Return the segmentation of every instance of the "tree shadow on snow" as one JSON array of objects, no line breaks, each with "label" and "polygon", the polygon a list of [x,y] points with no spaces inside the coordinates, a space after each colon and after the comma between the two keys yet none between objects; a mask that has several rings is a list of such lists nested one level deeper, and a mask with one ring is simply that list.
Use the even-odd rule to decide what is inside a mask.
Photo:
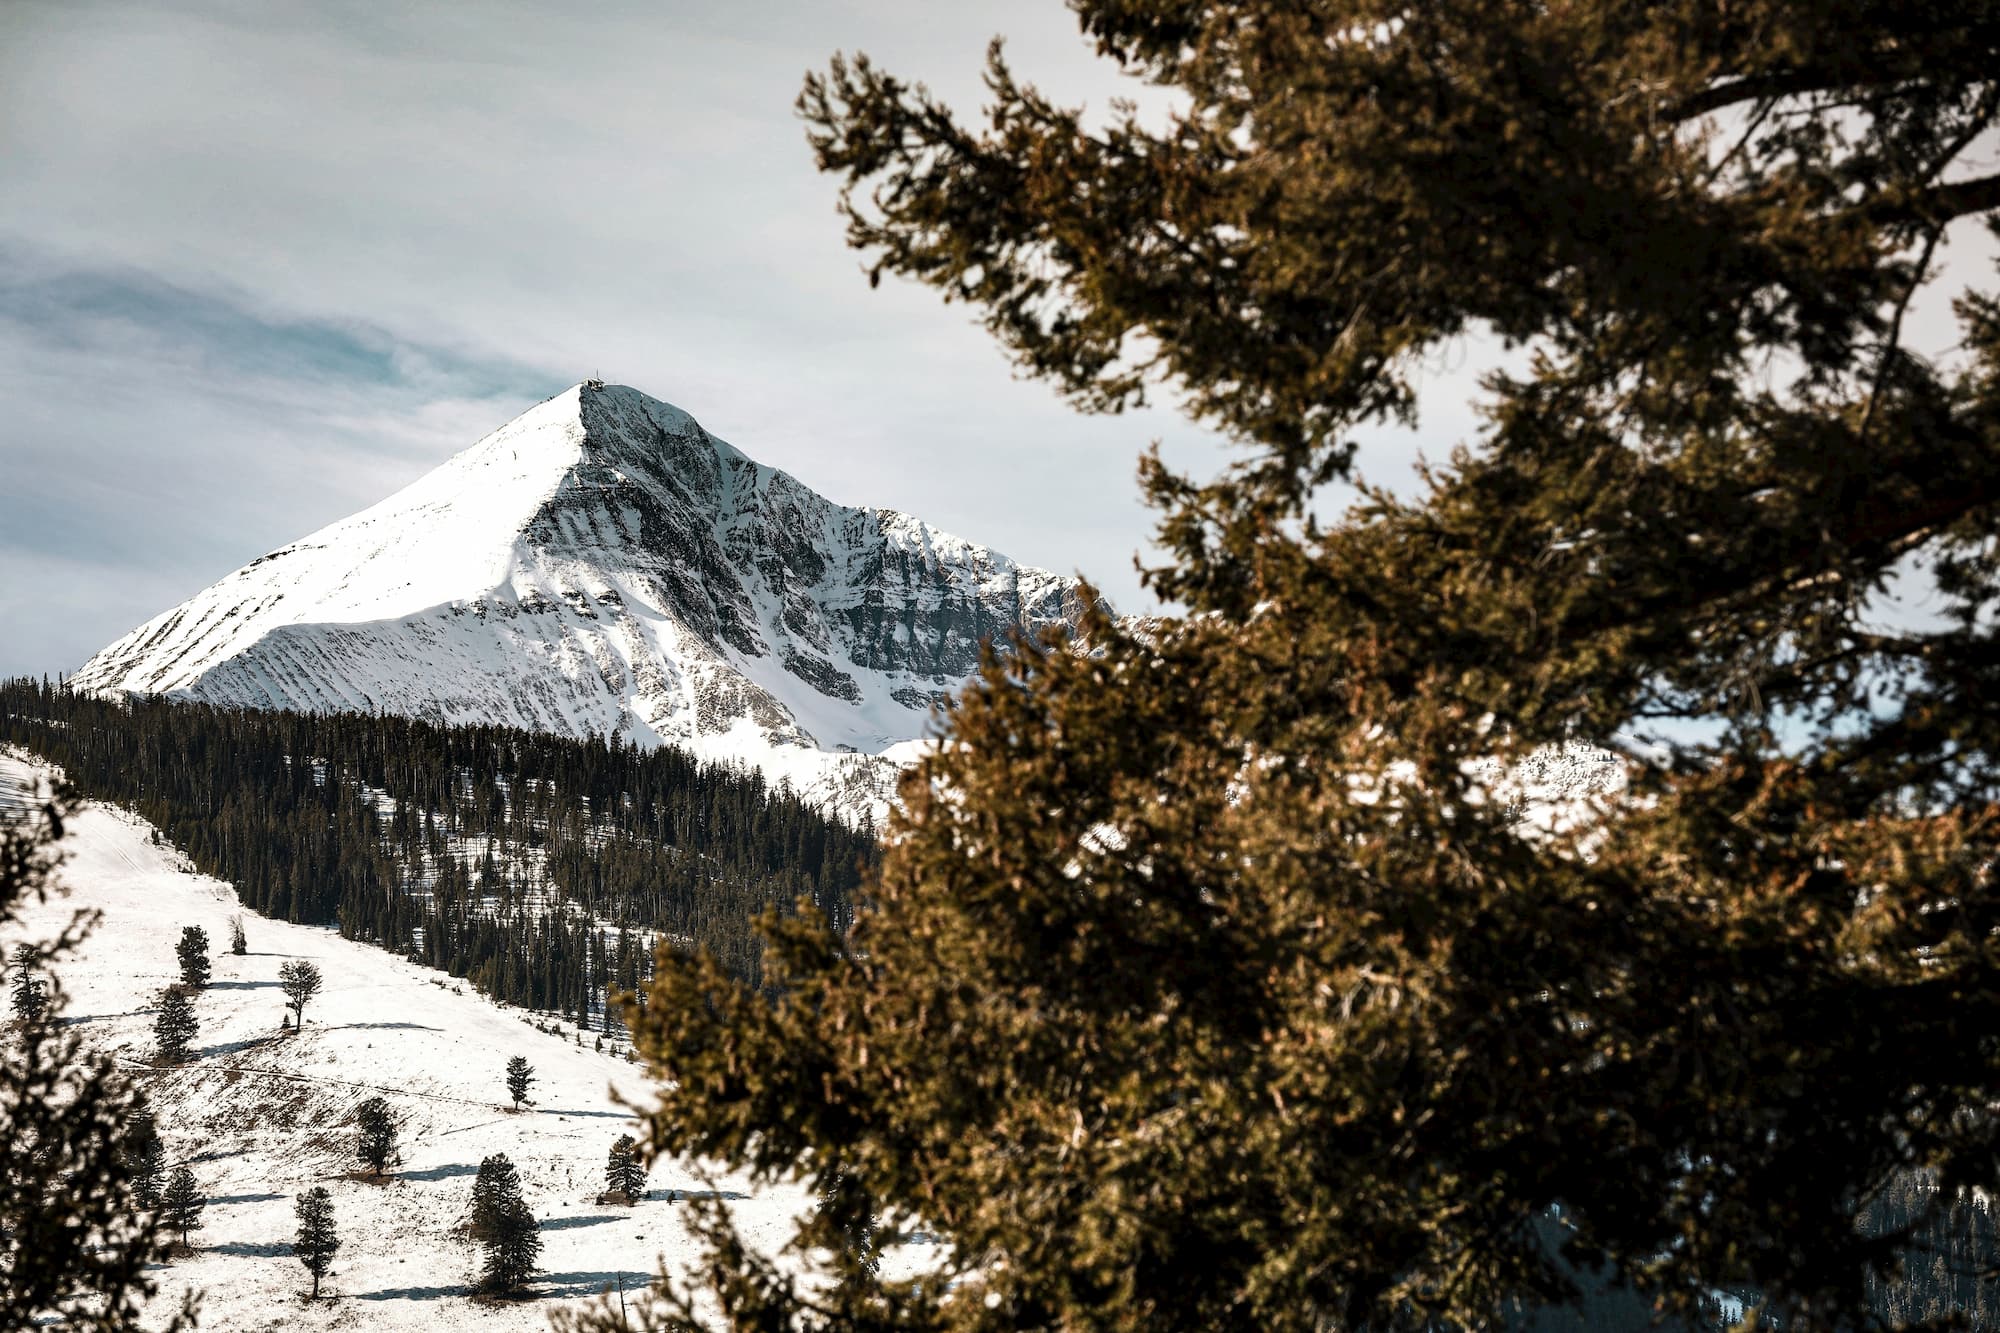
[{"label": "tree shadow on snow", "polygon": [[321,1030],[328,1031],[357,1030],[404,1030],[443,1031],[440,1027],[410,1022],[369,1022],[342,1024]]},{"label": "tree shadow on snow", "polygon": [[258,1192],[224,1196],[210,1197],[205,1201],[210,1205],[226,1205],[274,1201],[289,1196],[273,1192]]},{"label": "tree shadow on snow", "polygon": [[615,1111],[576,1110],[537,1108],[541,1114],[568,1117],[591,1118],[607,1118],[623,1120],[634,1120],[634,1112]]},{"label": "tree shadow on snow", "polygon": [[653,1278],[652,1272],[636,1270],[607,1270],[603,1271],[541,1274],[533,1280],[534,1294],[547,1298],[564,1298],[597,1296],[609,1289],[615,1290],[621,1277],[627,1293],[646,1290]]},{"label": "tree shadow on snow", "polygon": [[208,989],[217,990],[277,989],[281,983],[274,981],[218,981],[212,980],[206,984]]},{"label": "tree shadow on snow", "polygon": [[473,1290],[470,1286],[461,1284],[456,1286],[395,1288],[357,1294],[354,1299],[366,1301],[417,1300],[431,1300],[471,1295]]},{"label": "tree shadow on snow", "polygon": [[139,1016],[158,1012],[154,1007],[148,1007],[115,1013],[80,1015],[66,1015],[60,1018],[57,1025],[64,1027]]},{"label": "tree shadow on snow", "polygon": [[291,1257],[293,1252],[290,1244],[279,1242],[230,1242],[205,1247],[209,1252],[244,1257],[272,1258],[277,1257]]},{"label": "tree shadow on snow", "polygon": [[693,1200],[742,1200],[751,1197],[744,1193],[728,1190],[696,1190],[668,1188],[647,1191],[643,1198],[649,1200],[659,1200],[671,1203]]},{"label": "tree shadow on snow", "polygon": [[540,1221],[538,1229],[543,1232],[575,1229],[599,1225],[620,1220],[617,1215],[607,1214],[570,1217],[550,1218]]},{"label": "tree shadow on snow", "polygon": [[425,1181],[438,1181],[478,1175],[479,1167],[475,1164],[459,1163],[418,1170],[404,1170],[397,1173],[399,1177],[406,1180]]},{"label": "tree shadow on snow", "polygon": [[202,1048],[195,1052],[196,1057],[206,1057],[232,1055],[259,1048],[283,1040],[279,1035],[272,1034],[238,1040]]}]

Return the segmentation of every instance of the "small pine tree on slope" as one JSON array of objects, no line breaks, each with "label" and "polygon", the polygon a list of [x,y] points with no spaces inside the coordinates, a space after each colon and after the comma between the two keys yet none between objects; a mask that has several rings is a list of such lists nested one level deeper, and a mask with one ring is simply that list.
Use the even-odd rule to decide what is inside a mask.
[{"label": "small pine tree on slope", "polygon": [[495,1154],[484,1159],[475,1182],[468,1230],[472,1238],[484,1248],[481,1278],[482,1289],[497,1293],[512,1291],[532,1273],[541,1248],[537,1225],[523,1198],[518,1171],[505,1154]]},{"label": "small pine tree on slope", "polygon": [[164,1065],[180,1064],[189,1057],[189,1044],[200,1028],[187,991],[183,986],[168,986],[160,995],[154,1029],[157,1046],[157,1063]]},{"label": "small pine tree on slope", "polygon": [[210,977],[209,941],[205,931],[196,925],[184,928],[176,948],[183,984],[191,989],[200,989],[206,986]]},{"label": "small pine tree on slope", "polygon": [[329,1271],[333,1257],[341,1246],[335,1228],[331,1195],[325,1187],[319,1186],[297,1196],[295,1206],[297,1229],[292,1251],[312,1277],[313,1284],[308,1300],[316,1300],[324,1277]]},{"label": "small pine tree on slope", "polygon": [[365,1100],[356,1108],[355,1117],[359,1132],[356,1151],[358,1158],[380,1177],[395,1149],[397,1127],[388,1103],[384,1098],[377,1096]]},{"label": "small pine tree on slope", "polygon": [[517,1111],[525,1101],[530,1087],[536,1080],[532,1067],[524,1057],[518,1055],[511,1058],[506,1067],[506,1085]]},{"label": "small pine tree on slope", "polygon": [[132,1185],[134,1201],[143,1209],[152,1210],[161,1204],[164,1167],[164,1148],[153,1112],[142,1108],[132,1115],[124,1144],[123,1163],[125,1172]]},{"label": "small pine tree on slope", "polygon": [[190,1233],[202,1229],[201,1216],[206,1203],[191,1169],[184,1165],[174,1169],[162,1202],[162,1217],[167,1229],[178,1236],[184,1249],[190,1246]]},{"label": "small pine tree on slope", "polygon": [[481,1273],[481,1286],[490,1293],[507,1294],[519,1288],[534,1271],[542,1248],[537,1222],[524,1200],[517,1193],[498,1202],[484,1241],[485,1251]]},{"label": "small pine tree on slope", "polygon": [[233,955],[240,956],[247,954],[247,941],[242,916],[238,914],[230,917],[231,941],[231,951]]},{"label": "small pine tree on slope", "polygon": [[14,954],[15,979],[12,986],[11,999],[13,1010],[17,1018],[24,1022],[36,1022],[46,1013],[49,1003],[47,987],[44,981],[34,973],[40,958],[33,946],[24,942],[17,947]]},{"label": "small pine tree on slope", "polygon": [[645,1167],[638,1157],[635,1141],[631,1135],[621,1135],[610,1148],[607,1166],[607,1191],[613,1195],[622,1195],[628,1203],[636,1203],[645,1191]]},{"label": "small pine tree on slope", "polygon": [[468,1230],[474,1240],[483,1243],[496,1231],[505,1200],[520,1196],[519,1173],[505,1153],[499,1153],[483,1158],[475,1181]]},{"label": "small pine tree on slope", "polygon": [[322,974],[314,964],[298,959],[283,965],[279,969],[280,983],[288,1005],[294,1016],[294,1026],[302,1029],[304,1009],[313,997],[318,994],[323,984]]}]

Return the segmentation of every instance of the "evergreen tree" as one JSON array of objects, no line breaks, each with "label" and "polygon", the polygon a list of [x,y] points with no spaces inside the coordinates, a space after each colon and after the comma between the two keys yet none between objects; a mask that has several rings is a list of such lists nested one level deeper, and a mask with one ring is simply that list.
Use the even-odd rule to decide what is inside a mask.
[{"label": "evergreen tree", "polygon": [[518,1110],[527,1097],[531,1085],[537,1081],[530,1065],[524,1056],[511,1057],[506,1067],[505,1076],[506,1087],[514,1104],[513,1109]]},{"label": "evergreen tree", "polygon": [[247,939],[241,914],[233,914],[229,920],[231,935],[231,953],[238,956],[247,955]]},{"label": "evergreen tree", "polygon": [[[143,1326],[139,1309],[155,1290],[146,1273],[158,1250],[159,1220],[149,1207],[134,1205],[141,1190],[134,1178],[135,1139],[146,1129],[144,1100],[111,1058],[85,1046],[75,1029],[52,1022],[23,1024],[14,1040],[0,1044],[0,1329],[24,1329],[55,1325],[99,1333],[134,1333]],[[22,819],[0,821],[0,927],[15,926],[22,902],[48,894],[67,806],[53,799]],[[83,940],[87,922],[79,919],[35,947],[41,960],[60,958]],[[189,1310],[168,1321],[148,1320],[152,1327],[186,1328]],[[60,1017],[60,996],[50,996],[43,1018]]]},{"label": "evergreen tree", "polygon": [[300,959],[282,964],[279,970],[281,988],[295,1019],[294,1026],[302,1029],[304,1008],[323,986],[322,974],[314,964]]},{"label": "evergreen tree", "polygon": [[37,952],[33,946],[24,942],[16,947],[13,960],[15,974],[11,989],[11,1004],[17,1019],[24,1023],[38,1022],[48,1009],[49,1001],[46,983],[36,973],[40,960]]},{"label": "evergreen tree", "polygon": [[607,1169],[607,1191],[614,1195],[622,1195],[628,1204],[634,1204],[644,1196],[646,1174],[644,1164],[639,1160],[635,1141],[631,1135],[621,1135],[610,1148]]},{"label": "evergreen tree", "polygon": [[123,1144],[123,1169],[131,1183],[134,1199],[140,1208],[149,1210],[157,1208],[162,1204],[165,1173],[164,1144],[159,1134],[153,1113],[142,1106],[132,1116]]},{"label": "evergreen tree", "polygon": [[497,1233],[503,1206],[507,1200],[521,1197],[521,1192],[517,1170],[505,1153],[490,1155],[482,1160],[474,1185],[468,1224],[469,1233],[474,1240],[483,1243]]},{"label": "evergreen tree", "polygon": [[881,1248],[878,1215],[873,1201],[853,1176],[842,1172],[831,1174],[819,1188],[816,1206],[817,1219],[823,1226],[822,1234],[839,1238],[842,1262],[864,1280],[878,1274]]},{"label": "evergreen tree", "polygon": [[156,1063],[173,1066],[189,1059],[189,1044],[200,1029],[187,989],[179,984],[165,987],[158,997],[154,1031],[156,1042]]},{"label": "evergreen tree", "polygon": [[524,1200],[517,1193],[497,1203],[483,1240],[484,1250],[480,1284],[484,1290],[497,1294],[512,1293],[533,1274],[542,1247],[537,1222]]},{"label": "evergreen tree", "polygon": [[189,1246],[191,1232],[202,1229],[201,1215],[206,1204],[191,1169],[183,1164],[173,1171],[162,1202],[162,1219],[167,1229],[178,1236],[184,1249]]},{"label": "evergreen tree", "polygon": [[358,1128],[357,1153],[359,1159],[379,1177],[395,1150],[397,1126],[389,1105],[384,1098],[377,1096],[366,1099],[356,1108],[355,1115]]},{"label": "evergreen tree", "polygon": [[[167,832],[198,868],[233,883],[245,906],[291,920],[337,923],[346,938],[371,941],[465,977],[496,998],[578,1013],[594,959],[587,919],[617,919],[709,948],[738,976],[757,981],[762,951],[750,922],[769,907],[789,912],[802,893],[844,929],[861,866],[876,857],[874,839],[829,818],[792,794],[665,746],[652,751],[487,727],[442,727],[390,717],[243,712],[153,699],[111,701],[18,679],[0,683],[0,740],[43,752],[92,796],[127,805]],[[445,850],[453,837],[491,839],[494,847],[536,845],[536,868],[462,867]],[[537,911],[522,892],[531,873],[537,892],[578,908],[576,917]],[[378,812],[375,793],[388,793],[394,813]]]},{"label": "evergreen tree", "polygon": [[[850,237],[873,263],[976,305],[1018,363],[1091,408],[1117,409],[1162,386],[1249,452],[1209,483],[1143,465],[1165,555],[1149,587],[1186,614],[1131,627],[1092,606],[1079,642],[992,656],[913,775],[849,937],[796,917],[772,925],[759,988],[709,958],[665,956],[635,1037],[663,1079],[651,1147],[857,1184],[892,1214],[938,1219],[961,1262],[917,1288],[868,1282],[852,1261],[813,1309],[716,1226],[711,1275],[737,1327],[1382,1329],[1491,1326],[1503,1310],[1577,1298],[1535,1223],[1561,1204],[1566,1262],[1620,1274],[1671,1313],[1696,1314],[1717,1290],[1762,1292],[1758,1322],[1802,1329],[1869,1326],[1870,1286],[1900,1242],[1858,1224],[1887,1179],[1924,1162],[1949,1203],[2000,1189],[2000,1065],[1967,1057],[1966,1035],[2000,1028],[2000,712],[2000,305],[1990,285],[1960,293],[1948,356],[1907,345],[1955,222],[2000,209],[2000,176],[1980,165],[2000,115],[2000,25],[1991,6],[1467,0],[1422,4],[1073,0],[1088,40],[1174,103],[1095,118],[1052,103],[992,55],[986,126],[965,126],[919,85],[854,59],[810,80],[800,104],[821,167],[844,176]],[[1526,351],[1480,387],[1481,431],[1404,496],[1370,488],[1342,515],[1329,495],[1365,431],[1418,417],[1424,372],[1471,329]],[[1512,773],[1575,736],[1619,747],[1621,793],[1528,820],[1508,793]],[[1876,594],[1914,576],[1934,591],[1935,615],[1883,620]],[[838,1251],[839,1219],[821,1211],[802,1235]]]},{"label": "evergreen tree", "polygon": [[179,960],[183,985],[191,989],[198,990],[206,986],[210,976],[209,941],[205,931],[199,927],[185,927],[175,949]]},{"label": "evergreen tree", "polygon": [[325,1187],[317,1186],[296,1197],[295,1214],[298,1223],[292,1251],[313,1278],[309,1300],[316,1300],[324,1277],[330,1270],[332,1260],[340,1245],[335,1226],[331,1195]]}]

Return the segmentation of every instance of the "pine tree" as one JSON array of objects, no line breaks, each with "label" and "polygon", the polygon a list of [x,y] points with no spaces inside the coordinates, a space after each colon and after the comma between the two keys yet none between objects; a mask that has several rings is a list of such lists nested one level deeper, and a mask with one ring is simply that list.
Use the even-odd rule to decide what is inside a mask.
[{"label": "pine tree", "polygon": [[179,984],[165,987],[158,997],[154,1033],[156,1040],[156,1062],[163,1065],[180,1064],[189,1058],[189,1045],[199,1029],[199,1023],[194,1013],[188,990]]},{"label": "pine tree", "polygon": [[[141,1307],[156,1290],[146,1272],[158,1253],[159,1222],[134,1175],[135,1142],[147,1129],[144,1098],[110,1057],[86,1046],[75,1028],[51,1021],[23,1024],[11,1040],[0,1044],[0,1329],[58,1326],[100,1333],[132,1333],[147,1327],[187,1328],[187,1315],[141,1320]],[[0,820],[0,927],[15,927],[22,902],[48,894],[68,805],[56,798],[21,819]],[[34,947],[41,961],[59,959],[83,940],[88,923],[78,920]],[[45,1019],[60,1018],[61,996],[46,993]]]},{"label": "pine tree", "polygon": [[[993,654],[914,774],[849,937],[802,918],[773,924],[759,988],[699,954],[665,955],[635,1039],[663,1079],[652,1147],[857,1181],[887,1212],[947,1219],[948,1244],[977,1263],[926,1293],[848,1279],[813,1306],[727,1243],[710,1256],[731,1320],[743,1327],[1405,1328],[1490,1326],[1505,1308],[1574,1299],[1535,1223],[1561,1204],[1567,1261],[1630,1279],[1669,1314],[1694,1314],[1718,1289],[1762,1291],[1761,1326],[1859,1328],[1890,1241],[1856,1224],[1886,1179],[1923,1161],[1963,1195],[2000,1189],[2000,1065],[1966,1058],[1966,1034],[2000,1029],[2000,712],[2000,310],[1990,273],[1915,348],[1913,309],[1943,310],[1938,255],[2000,202],[1983,150],[2000,121],[2000,29],[1989,6],[1457,1],[1424,4],[1073,0],[1088,40],[1175,105],[1102,117],[1054,104],[993,55],[984,125],[965,126],[917,83],[853,59],[809,80],[800,105],[820,166],[843,177],[850,238],[872,263],[975,305],[1017,363],[1089,408],[1115,410],[1163,389],[1247,452],[1210,482],[1142,465],[1164,553],[1148,587],[1185,612],[1133,627],[1089,603],[1078,640]],[[1402,495],[1369,488],[1341,512],[1356,439],[1429,410],[1425,373],[1474,330],[1522,352],[1477,389],[1481,428]],[[1524,819],[1512,775],[1574,737],[1617,748],[1618,792]],[[1933,615],[1882,618],[1877,595],[1911,577],[1935,594]],[[838,1246],[823,1212],[801,1234]]]},{"label": "pine tree", "polygon": [[151,1210],[161,1206],[165,1171],[164,1144],[158,1132],[156,1119],[151,1111],[142,1107],[133,1114],[123,1144],[124,1171],[131,1182],[135,1202],[143,1209]]},{"label": "pine tree", "polygon": [[505,1076],[506,1086],[514,1104],[513,1109],[517,1111],[526,1100],[531,1085],[537,1081],[530,1065],[524,1056],[511,1057],[506,1067]]},{"label": "pine tree", "polygon": [[860,1274],[871,1277],[879,1271],[881,1242],[878,1215],[873,1201],[861,1187],[857,1179],[845,1173],[835,1173],[820,1186],[816,1204],[817,1219],[824,1229],[822,1234],[837,1237],[841,1245],[842,1259]]},{"label": "pine tree", "polygon": [[537,1222],[524,1200],[517,1195],[500,1203],[484,1241],[485,1252],[481,1272],[481,1286],[490,1293],[507,1294],[517,1290],[534,1272],[542,1247]]},{"label": "pine tree", "polygon": [[474,1240],[483,1242],[496,1230],[502,1205],[506,1199],[520,1196],[518,1171],[505,1154],[492,1154],[482,1160],[474,1185],[468,1224],[469,1233]]},{"label": "pine tree", "polygon": [[644,1196],[646,1174],[644,1164],[639,1160],[635,1141],[631,1135],[621,1135],[610,1148],[607,1169],[607,1191],[614,1196],[622,1196],[628,1204],[635,1204]]},{"label": "pine tree", "polygon": [[183,1164],[173,1171],[162,1202],[162,1217],[167,1229],[179,1236],[181,1245],[184,1249],[189,1246],[191,1232],[202,1229],[201,1216],[206,1204],[191,1169]]},{"label": "pine tree", "polygon": [[316,1300],[324,1277],[330,1270],[332,1260],[340,1245],[335,1226],[331,1195],[325,1187],[317,1186],[296,1197],[295,1210],[297,1228],[292,1251],[313,1278],[309,1300]]},{"label": "pine tree", "polygon": [[470,1234],[484,1249],[481,1284],[488,1292],[505,1293],[515,1289],[533,1272],[541,1247],[537,1225],[522,1196],[518,1172],[504,1153],[484,1158],[475,1181],[469,1227]]},{"label": "pine tree", "polygon": [[303,1028],[303,1013],[308,1003],[322,988],[323,980],[320,970],[312,963],[300,959],[282,964],[279,970],[281,988],[295,1019],[294,1028]]},{"label": "pine tree", "polygon": [[384,1098],[377,1096],[366,1099],[356,1107],[355,1115],[358,1128],[357,1155],[379,1177],[395,1150],[397,1126],[389,1105]]},{"label": "pine tree", "polygon": [[11,990],[11,1001],[14,1014],[20,1022],[31,1023],[39,1021],[47,1011],[49,1003],[46,982],[35,973],[40,964],[39,955],[33,946],[24,942],[16,947],[13,960],[15,975]]},{"label": "pine tree", "polygon": [[191,989],[198,990],[206,986],[210,976],[209,941],[205,931],[201,927],[189,926],[184,929],[176,948],[181,970],[182,984]]},{"label": "pine tree", "polygon": [[241,914],[233,914],[229,920],[231,935],[231,951],[233,955],[242,956],[247,954],[247,939]]}]

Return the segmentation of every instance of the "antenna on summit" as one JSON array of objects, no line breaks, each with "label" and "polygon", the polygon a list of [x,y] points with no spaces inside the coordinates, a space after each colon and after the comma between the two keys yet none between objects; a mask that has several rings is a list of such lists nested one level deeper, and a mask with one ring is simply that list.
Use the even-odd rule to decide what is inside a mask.
[{"label": "antenna on summit", "polygon": [[584,388],[594,390],[602,390],[605,386],[603,379],[597,374],[593,372],[593,375],[584,381]]}]

